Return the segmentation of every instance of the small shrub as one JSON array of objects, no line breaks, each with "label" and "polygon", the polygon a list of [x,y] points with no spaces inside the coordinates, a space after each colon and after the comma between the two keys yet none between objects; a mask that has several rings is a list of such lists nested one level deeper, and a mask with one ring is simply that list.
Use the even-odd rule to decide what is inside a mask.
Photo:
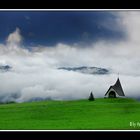
[{"label": "small shrub", "polygon": [[92,92],[91,92],[88,100],[90,101],[94,101],[95,99]]}]

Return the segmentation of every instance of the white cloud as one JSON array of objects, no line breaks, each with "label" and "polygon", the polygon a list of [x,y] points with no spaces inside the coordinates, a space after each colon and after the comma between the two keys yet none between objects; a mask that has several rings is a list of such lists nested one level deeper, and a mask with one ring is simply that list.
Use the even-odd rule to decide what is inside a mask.
[{"label": "white cloud", "polygon": [[[14,100],[20,102],[29,100],[36,97],[43,98],[51,98],[56,100],[65,99],[74,99],[87,98],[92,90],[95,96],[96,97],[103,97],[109,86],[115,83],[117,78],[117,73],[120,72],[120,79],[125,92],[126,96],[139,97],[140,87],[139,88],[140,78],[140,36],[140,11],[134,12],[131,11],[127,12],[113,12],[118,15],[118,19],[117,19],[120,23],[119,27],[126,32],[127,38],[121,41],[115,42],[111,41],[101,40],[95,43],[90,46],[81,47],[77,46],[72,46],[60,43],[53,47],[34,47],[31,52],[26,49],[21,47],[22,36],[20,34],[20,30],[18,29],[13,33],[10,34],[7,40],[7,45],[1,44],[0,47],[0,64],[2,65],[7,64],[13,67],[11,71],[4,73],[0,73],[0,101]],[[82,66],[84,65],[89,66],[93,66],[109,68],[113,69],[114,73],[109,75],[91,75],[61,70],[57,70],[57,67],[66,66]]]},{"label": "white cloud", "polygon": [[20,45],[20,43],[21,43],[23,38],[22,37],[20,34],[20,29],[19,28],[15,28],[17,29],[12,33],[10,33],[6,41],[7,41],[8,45]]}]

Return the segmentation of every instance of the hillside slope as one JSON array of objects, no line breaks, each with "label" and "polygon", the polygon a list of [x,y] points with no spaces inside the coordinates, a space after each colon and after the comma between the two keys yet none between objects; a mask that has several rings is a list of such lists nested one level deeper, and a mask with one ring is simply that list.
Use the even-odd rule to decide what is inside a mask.
[{"label": "hillside slope", "polygon": [[1,104],[0,107],[0,129],[5,129],[3,130],[10,129],[23,130],[27,129],[28,130],[41,129],[48,130],[46,129],[53,130],[69,130],[74,129],[79,130],[83,129],[84,130],[113,129],[140,129],[140,127],[134,127],[130,126],[130,122],[135,121],[133,122],[137,122],[140,121],[140,104],[138,101],[131,99],[122,99],[116,98],[118,99],[97,99],[94,101],[83,100],[69,101],[51,101],[33,102],[27,103]]}]

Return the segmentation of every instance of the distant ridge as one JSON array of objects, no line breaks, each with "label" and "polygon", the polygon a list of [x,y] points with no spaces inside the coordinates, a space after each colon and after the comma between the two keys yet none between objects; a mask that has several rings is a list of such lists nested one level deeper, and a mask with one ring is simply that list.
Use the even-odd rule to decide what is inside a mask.
[{"label": "distant ridge", "polygon": [[108,69],[95,67],[90,67],[82,66],[80,67],[60,67],[57,69],[63,69],[64,70],[78,72],[86,74],[97,74],[101,75],[105,74],[109,74],[110,72]]},{"label": "distant ridge", "polygon": [[5,72],[9,71],[12,67],[8,65],[0,65],[0,72]]}]

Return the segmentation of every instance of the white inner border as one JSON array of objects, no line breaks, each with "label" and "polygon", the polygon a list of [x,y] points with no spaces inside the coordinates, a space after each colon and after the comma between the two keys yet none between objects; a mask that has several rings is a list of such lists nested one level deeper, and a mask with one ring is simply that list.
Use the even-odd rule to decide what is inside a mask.
[{"label": "white inner border", "polygon": [[[2,11],[82,11],[80,12],[85,11],[140,11],[140,9],[0,9],[0,13]],[[9,132],[10,131],[17,131],[15,132],[21,131],[19,132],[23,131],[28,132],[36,131],[40,131],[44,132],[42,131],[46,132],[44,131],[53,132],[51,131],[58,132],[70,132],[68,131],[75,132],[87,132],[91,131],[96,132],[109,132],[107,131],[112,132],[120,131],[123,132],[128,132],[126,131],[131,132],[140,132],[140,130],[0,130],[0,131],[5,132],[5,131]]]}]

